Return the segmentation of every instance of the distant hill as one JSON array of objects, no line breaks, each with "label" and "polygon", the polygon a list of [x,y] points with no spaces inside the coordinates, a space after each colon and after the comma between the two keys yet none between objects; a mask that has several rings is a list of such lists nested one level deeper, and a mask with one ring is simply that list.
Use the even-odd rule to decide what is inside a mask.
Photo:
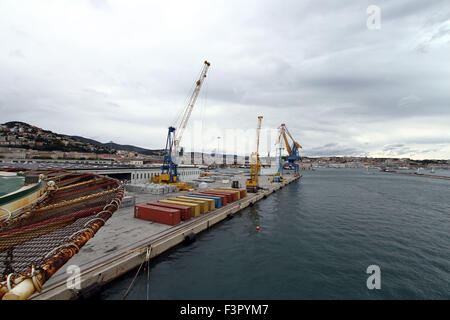
[{"label": "distant hill", "polygon": [[94,153],[116,153],[117,149],[132,152],[136,152],[148,155],[162,155],[164,150],[151,150],[129,145],[122,145],[112,142],[104,143],[91,139],[78,136],[72,136],[55,133],[23,122],[15,121],[11,121],[1,125],[0,132],[0,144],[4,146],[49,151],[79,152]]},{"label": "distant hill", "polygon": [[102,143],[98,141],[92,139],[86,138],[79,136],[69,136],[72,138],[79,141],[92,144],[101,147],[105,147],[111,149],[118,150],[122,150],[132,152],[136,152],[148,155],[162,155],[164,151],[163,149],[158,149],[154,150],[138,147],[131,145],[123,145],[117,144],[113,142],[106,143]]}]

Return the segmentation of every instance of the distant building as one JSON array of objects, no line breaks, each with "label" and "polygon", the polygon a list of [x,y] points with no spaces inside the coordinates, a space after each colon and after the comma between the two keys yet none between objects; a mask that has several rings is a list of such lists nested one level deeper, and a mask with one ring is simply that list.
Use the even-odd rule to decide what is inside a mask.
[{"label": "distant building", "polygon": [[143,165],[144,161],[143,160],[135,159],[131,159],[133,160],[129,160],[129,164],[134,165]]}]

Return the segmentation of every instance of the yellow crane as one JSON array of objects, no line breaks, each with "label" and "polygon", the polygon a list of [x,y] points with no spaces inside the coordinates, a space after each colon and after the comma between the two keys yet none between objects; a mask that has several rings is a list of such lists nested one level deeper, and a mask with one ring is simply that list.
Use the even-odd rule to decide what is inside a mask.
[{"label": "yellow crane", "polygon": [[259,171],[261,168],[261,166],[259,158],[259,139],[261,127],[261,124],[263,116],[258,116],[257,130],[256,135],[257,140],[256,141],[256,152],[251,153],[251,158],[250,177],[246,182],[246,187],[248,192],[255,192],[257,191],[259,187],[258,182],[258,177]]}]

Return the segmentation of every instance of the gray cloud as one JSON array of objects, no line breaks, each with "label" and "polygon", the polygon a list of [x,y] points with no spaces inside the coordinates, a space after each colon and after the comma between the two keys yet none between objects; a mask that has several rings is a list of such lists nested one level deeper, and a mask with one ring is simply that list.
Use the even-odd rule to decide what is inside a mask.
[{"label": "gray cloud", "polygon": [[368,152],[367,152],[362,149],[351,147],[340,146],[337,144],[327,144],[327,145],[316,147],[305,151],[303,155],[313,157],[320,156],[328,156],[332,155],[337,156],[369,156]]},{"label": "gray cloud", "polygon": [[[135,3],[93,0],[48,2],[2,1],[0,5],[0,40],[3,46],[0,56],[0,122],[15,120],[24,121],[58,132],[151,148],[162,148],[167,129],[186,102],[204,59],[212,61],[208,78],[193,113],[191,122],[201,121],[206,129],[255,128],[257,114],[264,114],[263,125],[274,129],[284,122],[304,148],[304,155],[413,155],[417,158],[450,158],[449,140],[450,106],[448,55],[450,47],[450,4],[446,1],[334,1],[226,1],[177,3],[177,11],[173,3],[150,1]],[[366,8],[373,3],[381,8],[381,30],[368,30]],[[215,138],[204,137],[209,149],[216,148]]]}]

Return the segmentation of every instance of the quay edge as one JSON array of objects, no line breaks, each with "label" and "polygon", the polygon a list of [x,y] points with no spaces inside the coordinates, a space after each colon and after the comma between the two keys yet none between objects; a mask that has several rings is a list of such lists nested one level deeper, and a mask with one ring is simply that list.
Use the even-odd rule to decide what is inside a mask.
[{"label": "quay edge", "polygon": [[199,217],[180,225],[174,226],[131,244],[127,247],[105,256],[100,256],[90,263],[81,271],[80,278],[79,289],[75,289],[69,288],[68,283],[69,274],[65,275],[61,275],[42,289],[41,293],[35,293],[29,300],[68,300],[77,299],[81,297],[97,291],[105,284],[140,266],[143,261],[147,258],[147,248],[151,248],[148,254],[150,259],[185,241],[186,236],[199,233],[220,222],[221,221],[264,198],[283,187],[301,178],[301,176],[287,177],[286,181],[274,184],[269,187],[254,194],[250,193],[244,198],[236,201],[226,206],[202,215]]}]

